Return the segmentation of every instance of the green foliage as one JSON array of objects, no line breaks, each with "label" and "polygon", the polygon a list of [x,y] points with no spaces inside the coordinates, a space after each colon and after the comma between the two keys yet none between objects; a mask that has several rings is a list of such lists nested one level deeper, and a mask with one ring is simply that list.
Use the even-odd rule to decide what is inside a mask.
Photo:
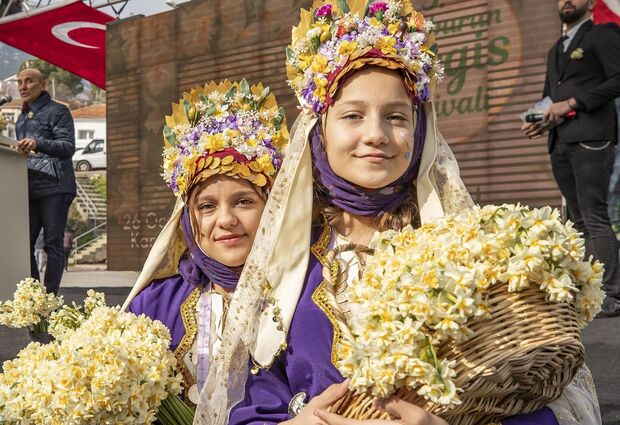
[{"label": "green foliage", "polygon": [[164,136],[170,145],[176,147],[177,145],[175,136],[171,129],[166,125],[164,125],[163,130],[163,132]]},{"label": "green foliage", "polygon": [[94,185],[97,191],[102,197],[102,198],[107,199],[107,190],[106,177],[102,175],[95,175],[90,178],[91,183]]},{"label": "green foliage", "polygon": [[345,0],[337,0],[337,2],[338,6],[342,13],[343,14],[349,13],[350,11],[350,10]]},{"label": "green foliage", "polygon": [[98,87],[93,84],[91,84],[89,92],[89,96],[91,100],[95,103],[106,103],[106,91]]},{"label": "green foliage", "polygon": [[89,228],[88,224],[81,216],[77,208],[77,200],[74,200],[70,207],[68,215],[67,223],[66,228],[74,233],[74,237],[84,232]]},{"label": "green foliage", "polygon": [[18,72],[26,68],[35,68],[42,72],[47,81],[47,90],[51,92],[53,85],[56,92],[56,98],[70,98],[82,92],[84,88],[81,77],[78,76],[40,59],[30,59],[23,62],[20,66]]},{"label": "green foliage", "polygon": [[1,115],[0,116],[0,132],[4,131],[6,129],[7,125],[8,124],[6,119]]}]

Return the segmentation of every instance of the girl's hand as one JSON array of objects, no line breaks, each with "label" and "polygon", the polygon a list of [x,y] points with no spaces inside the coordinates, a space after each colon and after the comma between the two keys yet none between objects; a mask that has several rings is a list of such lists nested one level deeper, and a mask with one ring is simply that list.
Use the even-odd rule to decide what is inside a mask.
[{"label": "girl's hand", "polygon": [[316,423],[328,425],[392,425],[396,424],[409,425],[449,425],[446,421],[434,415],[419,407],[404,401],[394,396],[385,401],[376,403],[376,407],[389,413],[397,419],[391,420],[367,420],[363,421],[345,418],[339,415],[333,413],[329,413],[324,409],[316,409],[314,413],[322,422],[307,422],[312,424]]},{"label": "girl's hand", "polygon": [[317,410],[321,410],[324,411],[347,393],[349,380],[343,382],[338,384],[333,384],[326,389],[323,393],[311,399],[308,403],[300,412],[297,416],[290,420],[281,423],[280,425],[326,425],[313,413]]}]

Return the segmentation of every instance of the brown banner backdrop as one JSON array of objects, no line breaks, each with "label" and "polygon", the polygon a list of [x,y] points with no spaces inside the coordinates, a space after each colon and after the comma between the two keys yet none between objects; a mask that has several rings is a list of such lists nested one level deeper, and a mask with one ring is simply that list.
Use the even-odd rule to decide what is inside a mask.
[{"label": "brown banner backdrop", "polygon": [[[171,11],[148,17],[135,17],[108,25],[107,37],[108,269],[113,270],[140,270],[153,242],[169,216],[174,200],[161,178],[162,129],[165,115],[171,112],[171,102],[177,101],[182,92],[210,80],[247,78],[251,83],[261,81],[270,87],[286,110],[290,125],[297,115],[296,102],[286,84],[284,47],[290,42],[290,30],[297,20],[300,7],[309,7],[310,1],[290,0],[194,0]],[[459,160],[462,174],[475,200],[480,203],[520,202],[536,206],[547,204],[559,207],[560,197],[552,176],[544,141],[529,141],[520,134],[518,115],[540,98],[543,85],[547,51],[559,36],[560,26],[555,3],[530,0],[414,0],[414,5],[435,21],[441,57],[447,71],[436,97],[440,128]]]}]

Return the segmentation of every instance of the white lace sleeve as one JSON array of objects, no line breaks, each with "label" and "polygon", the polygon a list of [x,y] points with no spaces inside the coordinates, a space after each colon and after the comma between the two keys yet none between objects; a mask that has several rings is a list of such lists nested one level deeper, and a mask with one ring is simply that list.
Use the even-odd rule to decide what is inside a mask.
[{"label": "white lace sleeve", "polygon": [[602,423],[599,405],[596,391],[591,373],[585,364],[584,364],[564,391],[561,397],[548,405],[553,411],[560,425],[601,425]]}]

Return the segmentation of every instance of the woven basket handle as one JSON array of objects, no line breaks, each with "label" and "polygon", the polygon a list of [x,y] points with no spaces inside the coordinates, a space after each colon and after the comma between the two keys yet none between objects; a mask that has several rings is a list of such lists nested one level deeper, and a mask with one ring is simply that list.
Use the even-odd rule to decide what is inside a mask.
[{"label": "woven basket handle", "polygon": [[374,255],[374,250],[366,246],[358,244],[347,244],[336,247],[326,253],[324,260],[324,266],[322,270],[322,275],[325,285],[327,302],[329,303],[335,322],[334,326],[338,326],[345,340],[352,341],[352,337],[348,325],[348,321],[346,315],[337,299],[337,295],[342,293],[345,289],[347,284],[347,265],[343,260],[338,258],[340,254],[351,251],[360,254]]},{"label": "woven basket handle", "polygon": [[327,264],[331,264],[334,260],[336,256],[344,252],[351,251],[364,254],[370,255],[374,255],[374,249],[364,245],[358,244],[348,243],[350,244],[340,245],[328,251],[324,258]]},{"label": "woven basket handle", "polygon": [[[343,266],[343,261],[337,258],[341,254],[345,252],[354,252],[358,254],[374,255],[374,250],[364,245],[350,243],[348,244],[338,246],[328,251],[324,258],[325,265],[322,271],[322,275],[327,287],[328,292],[334,296],[342,290],[346,285],[347,276],[346,274],[346,270]],[[337,303],[332,307],[339,309]]]},{"label": "woven basket handle", "polygon": [[[351,251],[360,254],[374,255],[374,250],[364,245],[349,243],[351,244],[340,245],[328,251],[324,257],[324,266],[322,270],[322,274],[325,285],[327,300],[330,305],[332,313],[336,322],[333,326],[338,326],[342,334],[344,340],[352,341],[352,336],[347,323],[347,319],[340,305],[336,299],[336,294],[345,288],[341,287],[346,284],[347,276],[346,270],[342,266],[343,260],[337,258],[340,254]],[[338,412],[341,406],[349,404],[355,395],[350,390],[347,394],[330,406],[329,411],[334,412]],[[333,354],[335,347],[332,347]]]}]

